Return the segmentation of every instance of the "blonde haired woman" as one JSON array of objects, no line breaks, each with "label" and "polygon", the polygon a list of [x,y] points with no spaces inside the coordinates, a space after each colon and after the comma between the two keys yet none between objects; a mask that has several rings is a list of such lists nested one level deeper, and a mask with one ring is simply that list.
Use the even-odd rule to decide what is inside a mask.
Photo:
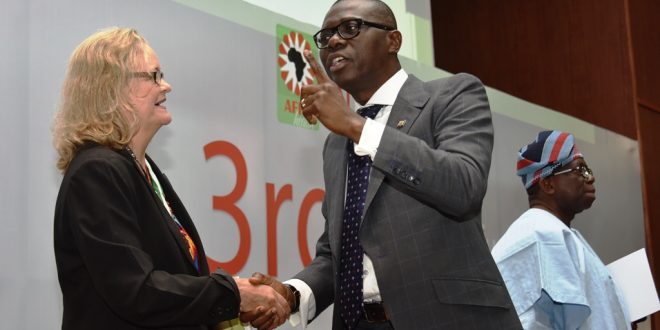
[{"label": "blonde haired woman", "polygon": [[239,312],[265,308],[276,319],[265,328],[272,328],[284,322],[289,312],[287,302],[269,286],[254,286],[219,269],[210,275],[202,242],[188,213],[169,182],[146,152],[149,143],[161,126],[168,124],[173,120],[165,105],[166,96],[172,89],[163,76],[157,55],[143,38],[132,28],[110,28],[91,35],[78,46],[71,56],[62,91],[62,101],[54,124],[54,143],[59,155],[57,166],[64,174],[56,204],[54,230],[55,253],[59,280],[63,296],[63,329],[210,329],[222,321],[236,318]]}]

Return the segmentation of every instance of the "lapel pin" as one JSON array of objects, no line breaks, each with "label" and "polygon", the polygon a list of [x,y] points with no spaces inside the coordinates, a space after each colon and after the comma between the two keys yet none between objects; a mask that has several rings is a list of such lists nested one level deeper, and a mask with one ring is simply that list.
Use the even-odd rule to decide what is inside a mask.
[{"label": "lapel pin", "polygon": [[399,122],[398,120],[397,127],[398,129],[399,127],[399,129],[403,127],[406,123],[406,120],[400,120]]}]

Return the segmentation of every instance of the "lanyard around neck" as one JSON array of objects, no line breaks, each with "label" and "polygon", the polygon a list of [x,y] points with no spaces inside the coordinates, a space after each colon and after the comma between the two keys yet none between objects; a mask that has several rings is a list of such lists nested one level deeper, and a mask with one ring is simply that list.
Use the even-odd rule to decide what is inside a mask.
[{"label": "lanyard around neck", "polygon": [[145,161],[148,173],[148,180],[151,184],[154,191],[159,198],[170,215],[170,216],[174,217],[173,212],[169,204],[166,199],[160,183],[151,166],[148,161]]}]

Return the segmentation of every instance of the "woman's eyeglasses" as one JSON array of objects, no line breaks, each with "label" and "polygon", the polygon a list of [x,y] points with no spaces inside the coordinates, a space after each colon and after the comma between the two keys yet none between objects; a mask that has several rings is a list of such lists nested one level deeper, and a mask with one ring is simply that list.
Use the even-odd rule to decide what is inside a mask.
[{"label": "woman's eyeglasses", "polygon": [[147,72],[135,72],[131,73],[131,76],[136,77],[140,77],[152,79],[157,85],[161,85],[160,84],[164,76],[163,72],[159,70],[155,70],[157,71]]}]

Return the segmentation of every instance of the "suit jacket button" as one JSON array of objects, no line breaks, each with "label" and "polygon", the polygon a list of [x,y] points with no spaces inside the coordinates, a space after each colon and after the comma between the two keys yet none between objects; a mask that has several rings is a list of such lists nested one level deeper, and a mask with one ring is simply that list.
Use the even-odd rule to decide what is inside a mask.
[{"label": "suit jacket button", "polygon": [[418,185],[422,182],[417,178],[416,177],[413,181],[413,184]]},{"label": "suit jacket button", "polygon": [[414,176],[410,175],[411,176],[407,176],[409,177],[407,178],[409,182],[414,182],[415,178]]},{"label": "suit jacket button", "polygon": [[394,168],[393,172],[398,175],[399,174],[401,173],[401,169],[399,168]]}]

